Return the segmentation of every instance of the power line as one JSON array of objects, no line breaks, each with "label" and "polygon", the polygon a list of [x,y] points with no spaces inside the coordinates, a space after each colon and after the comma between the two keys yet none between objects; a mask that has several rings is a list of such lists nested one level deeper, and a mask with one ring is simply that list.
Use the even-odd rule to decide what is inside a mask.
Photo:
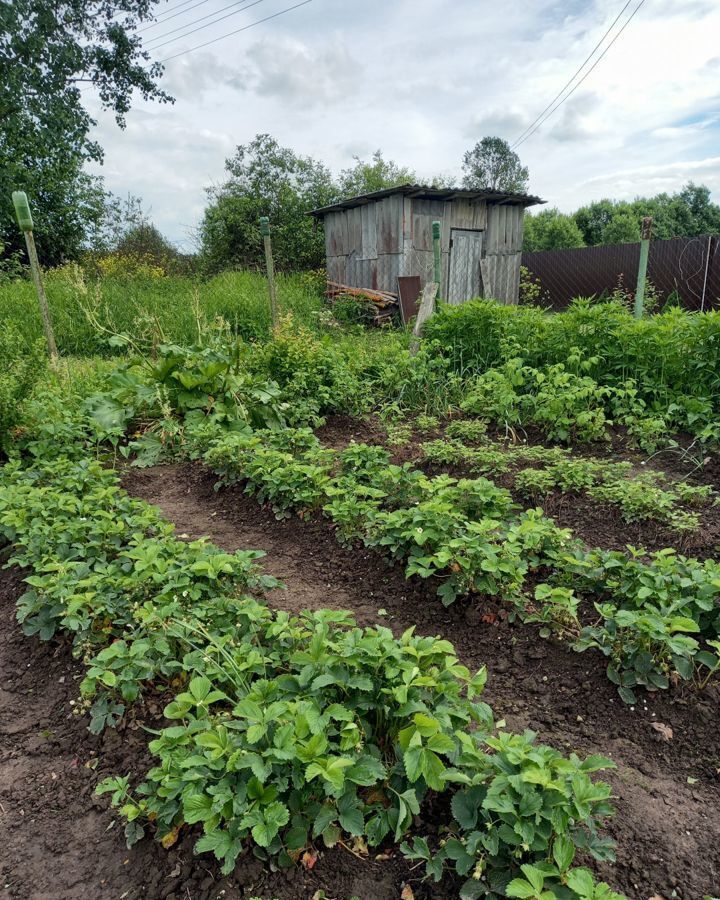
[{"label": "power line", "polygon": [[178,36],[146,48],[153,52],[166,45],[189,36],[194,33],[216,24],[224,20],[263,2],[265,0],[254,0],[246,5],[237,9],[239,3],[246,3],[248,0],[235,0],[235,2],[214,12],[209,14],[194,21],[178,27],[171,31],[153,38],[149,43],[165,38],[177,32],[201,22],[226,10],[234,7],[233,11],[227,14]]},{"label": "power line", "polygon": [[[208,0],[199,0],[199,3],[192,0],[182,0],[184,1],[166,11],[172,13],[169,15],[164,15],[157,18],[151,23],[138,30],[138,33],[144,32],[168,21],[178,16],[183,15],[189,12],[193,9],[210,1]],[[185,9],[181,9],[181,7],[186,7],[193,2],[195,4]]]},{"label": "power line", "polygon": [[587,57],[558,93],[543,110],[537,117],[516,139],[511,149],[513,149],[533,127],[551,106],[556,102],[575,79],[599,48],[632,1],[628,0],[627,1],[609,27]]},{"label": "power line", "polygon": [[578,82],[574,86],[570,92],[557,103],[527,135],[513,145],[513,149],[515,149],[531,137],[553,114],[563,103],[567,101],[577,89],[591,73],[601,61],[620,36],[642,6],[646,0],[641,0],[608,45],[603,52]]},{"label": "power line", "polygon": [[303,0],[274,14],[273,14],[230,32],[196,46],[180,52],[162,60],[159,62],[164,63],[215,43],[228,37],[245,31],[256,26],[281,16],[285,14],[308,4],[313,0]]}]

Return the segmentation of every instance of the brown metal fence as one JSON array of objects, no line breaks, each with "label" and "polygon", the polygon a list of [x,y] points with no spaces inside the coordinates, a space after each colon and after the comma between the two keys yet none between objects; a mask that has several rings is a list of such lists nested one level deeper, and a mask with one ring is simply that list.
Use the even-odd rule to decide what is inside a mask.
[{"label": "brown metal fence", "polygon": [[[639,244],[613,245],[530,253],[522,253],[522,263],[539,282],[542,290],[542,301],[554,309],[564,309],[572,298],[609,295],[621,281],[626,291],[634,292],[636,282],[640,248]],[[669,240],[653,241],[650,246],[648,269],[648,278],[663,303],[676,294],[681,305],[688,310],[720,309],[720,236],[702,236],[694,238],[677,238]]]}]

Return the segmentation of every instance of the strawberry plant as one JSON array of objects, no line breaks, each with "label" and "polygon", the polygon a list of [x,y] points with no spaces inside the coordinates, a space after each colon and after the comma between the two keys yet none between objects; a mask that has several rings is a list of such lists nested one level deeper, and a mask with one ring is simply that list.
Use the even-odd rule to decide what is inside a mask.
[{"label": "strawberry plant", "polygon": [[609,604],[596,604],[596,608],[602,619],[602,624],[584,627],[574,647],[581,652],[594,647],[610,659],[607,670],[608,678],[618,686],[618,692],[625,703],[636,703],[635,690],[639,685],[649,690],[666,689],[674,679],[691,680],[695,671],[694,659],[699,649],[698,641],[687,635],[699,632],[699,627],[693,619],[684,616],[663,612],[649,605],[638,611],[619,609]]},{"label": "strawberry plant", "polygon": [[[523,735],[503,734],[488,738],[486,743],[493,752],[484,756],[488,769],[470,776],[461,766],[458,777],[462,785],[452,799],[453,822],[437,848],[431,849],[426,839],[417,837],[401,846],[410,859],[425,862],[426,873],[438,882],[447,867],[466,879],[459,894],[465,900],[490,896],[535,896],[534,894],[510,893],[510,885],[514,883],[517,889],[522,876],[533,878],[536,867],[557,886],[567,884],[577,845],[600,859],[613,858],[612,845],[598,835],[602,821],[613,813],[609,785],[592,781],[589,774],[614,766],[610,760],[595,755],[582,762],[574,753],[568,760],[550,748],[534,745],[534,732],[526,731]],[[465,764],[481,751],[469,739],[464,742],[462,760]]]}]

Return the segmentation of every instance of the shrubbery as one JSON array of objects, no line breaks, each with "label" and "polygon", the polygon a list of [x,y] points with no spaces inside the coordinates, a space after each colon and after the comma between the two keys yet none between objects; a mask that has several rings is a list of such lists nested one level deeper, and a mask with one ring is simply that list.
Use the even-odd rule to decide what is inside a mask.
[{"label": "shrubbery", "polygon": [[[563,313],[548,313],[533,307],[502,306],[490,300],[478,300],[456,307],[444,307],[425,324],[424,334],[434,344],[435,352],[451,361],[456,371],[482,373],[501,368],[518,358],[523,365],[545,372],[550,367],[562,366],[564,371],[579,378],[591,379],[597,386],[599,401],[605,388],[634,392],[635,406],[643,408],[645,417],[661,416],[667,428],[685,428],[696,433],[719,417],[720,401],[720,312],[690,313],[675,309],[637,321],[622,304],[577,300]],[[615,418],[608,393],[604,406],[610,418]]]}]

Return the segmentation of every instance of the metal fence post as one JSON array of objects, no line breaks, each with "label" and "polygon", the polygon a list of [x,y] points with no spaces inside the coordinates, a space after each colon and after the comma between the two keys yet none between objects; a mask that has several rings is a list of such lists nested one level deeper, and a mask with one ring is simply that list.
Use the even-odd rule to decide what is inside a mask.
[{"label": "metal fence post", "polygon": [[269,217],[261,217],[259,221],[261,234],[263,236],[269,294],[271,314],[273,329],[278,325],[276,288],[270,231]]},{"label": "metal fence post", "polygon": [[645,288],[649,251],[652,221],[652,217],[644,217],[642,221],[642,237],[640,245],[640,256],[634,307],[634,316],[639,319],[643,316]]},{"label": "metal fence post", "polygon": [[32,277],[38,297],[44,333],[46,338],[52,365],[57,365],[58,353],[45,291],[33,233],[33,222],[26,193],[22,191],[16,191],[11,194],[19,226],[24,234],[30,265]]},{"label": "metal fence post", "polygon": [[703,282],[703,286],[700,307],[700,311],[704,312],[705,299],[707,287],[710,258],[712,243],[712,236],[708,236],[707,253],[705,262],[705,266]]}]

